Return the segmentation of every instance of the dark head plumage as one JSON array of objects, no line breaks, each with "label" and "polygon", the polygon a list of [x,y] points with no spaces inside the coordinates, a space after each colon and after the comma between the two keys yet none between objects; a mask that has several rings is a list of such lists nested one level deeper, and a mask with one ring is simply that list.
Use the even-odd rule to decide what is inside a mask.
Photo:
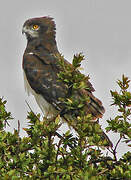
[{"label": "dark head plumage", "polygon": [[48,36],[50,38],[55,38],[56,31],[55,33],[56,28],[55,24],[53,20],[53,18],[46,16],[45,17],[33,18],[29,19],[25,22],[23,26],[22,33],[25,33],[28,40],[36,38],[44,38],[44,36]]}]

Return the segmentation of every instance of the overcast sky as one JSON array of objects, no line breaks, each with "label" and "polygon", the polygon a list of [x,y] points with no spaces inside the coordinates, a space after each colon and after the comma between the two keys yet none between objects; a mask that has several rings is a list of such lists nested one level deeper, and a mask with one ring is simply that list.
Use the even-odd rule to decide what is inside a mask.
[{"label": "overcast sky", "polygon": [[[116,112],[110,107],[111,101],[110,90],[118,89],[115,83],[117,79],[120,79],[123,73],[131,78],[131,0],[52,0],[54,1],[48,0],[20,0],[22,1],[15,0],[9,1],[5,0],[1,0],[0,13],[0,47],[1,51],[0,56],[0,96],[4,96],[8,101],[7,107],[12,113],[15,118],[11,125],[12,127],[10,130],[17,126],[17,120],[20,120],[22,128],[28,125],[26,118],[28,108],[25,102],[26,99],[35,112],[40,112],[38,107],[33,98],[27,96],[24,89],[22,65],[22,58],[24,50],[26,46],[26,39],[21,32],[23,24],[27,19],[35,17],[45,16],[49,15],[55,19],[57,30],[57,42],[59,51],[65,56],[65,58],[71,62],[74,53],[83,52],[88,61],[83,64],[85,74],[90,74],[91,82],[96,90],[95,95],[102,100],[106,110],[106,112],[101,122],[104,128],[106,125],[106,119],[113,118]],[[121,143],[119,150],[119,154],[124,153],[126,150]],[[111,133],[109,135],[112,141],[116,141],[116,136]],[[24,135],[23,130],[20,134]]]}]

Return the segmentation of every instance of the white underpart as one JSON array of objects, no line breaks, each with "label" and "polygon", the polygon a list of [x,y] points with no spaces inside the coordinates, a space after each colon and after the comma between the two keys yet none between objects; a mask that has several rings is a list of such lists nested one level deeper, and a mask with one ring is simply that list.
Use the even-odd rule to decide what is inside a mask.
[{"label": "white underpart", "polygon": [[28,54],[33,55],[34,53],[33,52],[29,52]]},{"label": "white underpart", "polygon": [[44,99],[42,95],[38,94],[33,90],[29,84],[27,79],[26,76],[25,72],[23,70],[24,74],[24,82],[25,90],[27,93],[29,97],[30,94],[34,95],[36,101],[43,113],[46,118],[51,118],[57,115],[57,110],[50,104]]}]

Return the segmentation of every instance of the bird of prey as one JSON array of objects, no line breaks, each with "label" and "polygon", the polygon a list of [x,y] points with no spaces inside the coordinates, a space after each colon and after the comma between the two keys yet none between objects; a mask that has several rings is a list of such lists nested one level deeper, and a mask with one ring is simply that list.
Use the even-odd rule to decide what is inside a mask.
[{"label": "bird of prey", "polygon": [[[24,75],[25,87],[28,93],[29,94],[33,94],[35,98],[37,103],[43,112],[45,116],[49,117],[49,118],[54,116],[60,112],[65,112],[60,114],[64,117],[64,113],[67,114],[71,113],[63,110],[66,108],[64,103],[60,101],[60,98],[65,98],[68,92],[68,88],[65,83],[59,80],[58,73],[62,70],[58,64],[58,54],[60,54],[57,47],[56,38],[55,40],[56,34],[56,27],[52,17],[41,17],[39,18],[33,18],[26,21],[23,26],[22,32],[26,35],[27,41],[27,46],[24,53],[23,58],[23,65]],[[76,98],[81,96],[83,93],[86,97],[90,97],[90,101],[87,101],[85,105],[85,114],[91,114],[94,120],[102,117],[105,111],[100,100],[97,99],[93,94],[94,89],[89,81],[87,82],[88,89],[79,90],[76,93]],[[72,66],[68,61],[64,60],[65,64],[69,64],[69,66]]]}]

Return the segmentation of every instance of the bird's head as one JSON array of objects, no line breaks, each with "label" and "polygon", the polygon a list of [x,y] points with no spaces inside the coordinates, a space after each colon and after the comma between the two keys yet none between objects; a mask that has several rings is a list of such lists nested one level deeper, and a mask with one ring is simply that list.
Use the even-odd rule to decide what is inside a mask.
[{"label": "bird's head", "polygon": [[23,26],[22,33],[24,33],[26,36],[28,40],[37,39],[35,38],[43,39],[48,37],[51,38],[55,38],[55,29],[56,31],[54,20],[53,22],[53,18],[49,17],[42,17],[38,18],[33,18],[26,21]]}]

